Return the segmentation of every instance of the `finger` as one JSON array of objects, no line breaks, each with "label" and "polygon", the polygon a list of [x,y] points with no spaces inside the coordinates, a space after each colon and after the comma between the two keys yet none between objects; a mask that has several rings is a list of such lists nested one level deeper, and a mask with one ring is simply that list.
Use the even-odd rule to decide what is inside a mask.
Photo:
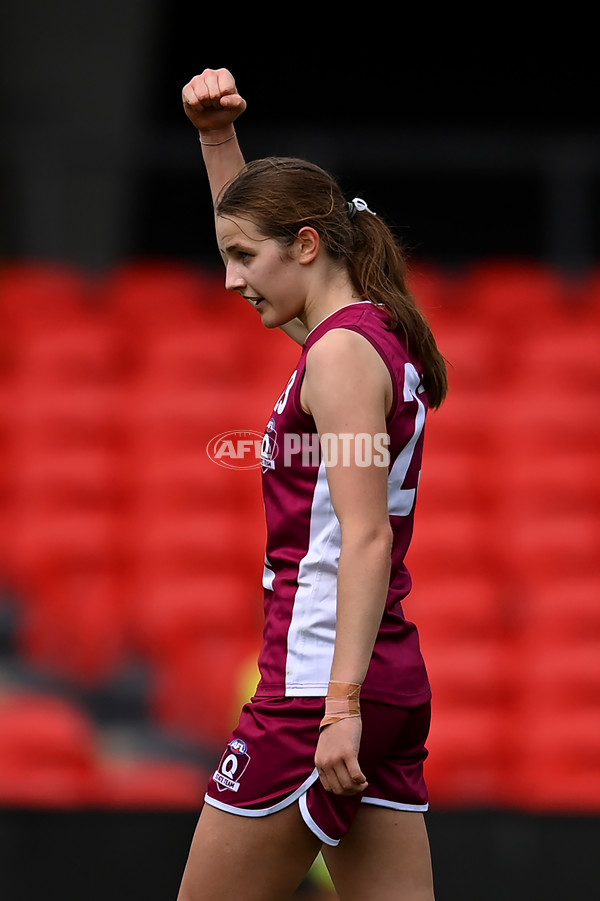
[{"label": "finger", "polygon": [[355,794],[365,790],[368,784],[366,779],[360,770],[354,775],[352,775],[348,768],[346,767],[338,770],[338,776],[340,784],[345,794]]}]

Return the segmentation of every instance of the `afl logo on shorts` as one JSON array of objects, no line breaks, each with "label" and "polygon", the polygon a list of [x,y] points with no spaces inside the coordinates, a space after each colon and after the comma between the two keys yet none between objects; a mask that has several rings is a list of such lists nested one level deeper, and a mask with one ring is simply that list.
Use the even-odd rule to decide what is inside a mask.
[{"label": "afl logo on shorts", "polygon": [[238,792],[240,785],[240,780],[248,765],[251,759],[247,752],[247,744],[241,739],[235,738],[228,746],[222,757],[213,777],[219,791],[223,791],[228,790]]}]

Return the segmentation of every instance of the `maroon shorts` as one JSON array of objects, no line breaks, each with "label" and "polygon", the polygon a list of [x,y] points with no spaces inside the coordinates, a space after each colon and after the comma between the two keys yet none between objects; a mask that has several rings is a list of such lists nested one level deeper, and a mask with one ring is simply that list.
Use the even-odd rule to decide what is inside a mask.
[{"label": "maroon shorts", "polygon": [[368,782],[365,792],[352,796],[340,796],[324,790],[314,764],[320,721],[324,712],[324,697],[294,697],[284,698],[254,699],[243,707],[239,722],[209,783],[205,799],[208,804],[234,814],[256,817],[272,814],[298,800],[306,825],[326,844],[336,845],[349,829],[362,802],[401,810],[424,811],[428,809],[428,797],[423,771],[430,720],[430,703],[408,709],[361,699],[361,712],[363,727],[359,758],[361,768]]}]

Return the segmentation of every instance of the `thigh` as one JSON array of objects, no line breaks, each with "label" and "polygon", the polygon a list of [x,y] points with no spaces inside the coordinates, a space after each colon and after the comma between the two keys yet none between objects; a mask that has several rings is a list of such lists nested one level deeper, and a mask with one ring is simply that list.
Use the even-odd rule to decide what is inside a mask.
[{"label": "thigh", "polygon": [[320,850],[321,843],[308,829],[301,817],[297,802],[276,813],[260,817],[247,817],[225,812],[205,804],[201,813],[191,846],[177,901],[240,901],[283,901],[291,896],[302,881]]},{"label": "thigh", "polygon": [[323,855],[341,901],[430,901],[434,899],[432,871],[428,836],[422,813],[362,804],[349,832],[336,847],[323,847]]}]

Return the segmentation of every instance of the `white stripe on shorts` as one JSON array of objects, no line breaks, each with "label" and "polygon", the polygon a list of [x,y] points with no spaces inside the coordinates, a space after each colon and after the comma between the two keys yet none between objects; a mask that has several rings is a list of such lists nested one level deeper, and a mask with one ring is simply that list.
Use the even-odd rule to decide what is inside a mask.
[{"label": "white stripe on shorts", "polygon": [[360,802],[399,810],[418,812],[426,812],[429,808],[429,804],[417,805],[388,801],[384,799],[369,797],[363,797]]},{"label": "white stripe on shorts", "polygon": [[304,794],[308,789],[318,778],[318,772],[315,768],[308,778],[302,784],[302,785],[289,795],[280,801],[269,807],[252,809],[236,807],[217,800],[206,794],[204,801],[212,806],[233,814],[249,817],[260,817],[269,815],[278,812],[291,804]]},{"label": "white stripe on shorts", "polygon": [[333,839],[324,832],[314,820],[308,810],[307,801],[307,793],[305,792],[299,799],[299,806],[301,814],[305,823],[308,827],[321,841],[330,846],[337,846],[340,840]]}]

